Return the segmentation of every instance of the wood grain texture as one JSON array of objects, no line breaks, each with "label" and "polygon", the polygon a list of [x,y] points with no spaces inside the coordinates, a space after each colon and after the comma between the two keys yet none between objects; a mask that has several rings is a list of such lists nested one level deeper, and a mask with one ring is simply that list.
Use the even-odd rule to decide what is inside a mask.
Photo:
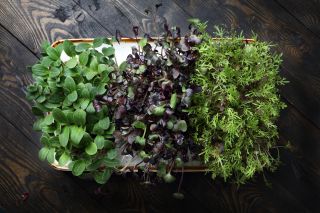
[{"label": "wood grain texture", "polygon": [[[157,37],[163,28],[164,18],[170,26],[179,26],[182,32],[186,32],[188,28],[187,20],[188,16],[181,8],[172,1],[166,0],[159,1],[149,0],[140,1],[138,0],[107,0],[103,1],[97,0],[78,0],[80,7],[82,8],[96,19],[100,24],[109,29],[112,29],[114,34],[116,29],[120,30],[125,36],[134,36],[132,30],[132,26],[139,26],[141,34],[148,33]],[[163,3],[156,11],[155,4]]]},{"label": "wood grain texture", "polygon": [[281,70],[283,76],[287,78],[291,83],[282,88],[281,94],[318,127],[320,127],[320,111],[318,110],[320,106],[320,80],[319,75],[320,65],[318,62],[318,55],[320,55],[320,39],[308,30],[275,2],[273,1],[252,0],[248,1],[222,0],[214,1],[174,0],[179,5],[192,16],[200,18],[202,20],[208,20],[209,31],[215,25],[223,25],[229,28],[233,28],[239,31],[241,29],[247,37],[250,37],[252,30],[259,35],[260,40],[272,41],[278,46],[274,49],[283,53],[283,66]]},{"label": "wood grain texture", "polygon": [[50,42],[60,39],[71,38],[109,36],[110,34],[106,29],[102,27],[74,2],[66,0],[59,1],[57,0],[48,1],[38,0],[12,0],[8,1],[1,1],[0,14],[1,25],[7,29],[16,37],[21,41],[34,53],[39,53],[41,43],[46,40]]},{"label": "wood grain texture", "polygon": [[[217,209],[209,209],[205,206],[201,205],[200,201],[204,196],[194,197],[191,193],[187,192],[183,189],[182,192],[185,193],[185,200],[178,200],[172,197],[172,193],[176,192],[178,187],[178,181],[172,184],[167,184],[153,181],[153,184],[145,185],[141,179],[137,179],[131,175],[123,176],[119,176],[113,175],[106,185],[99,187],[91,181],[77,180],[78,184],[85,186],[89,194],[96,197],[102,206],[103,205],[106,210],[112,212],[152,212],[159,213],[163,212],[174,213],[179,212],[183,213],[188,212],[211,212]],[[198,181],[200,175],[192,174],[185,174],[193,179],[193,181]],[[208,188],[205,189],[209,192]]]},{"label": "wood grain texture", "polygon": [[318,0],[299,1],[291,0],[276,0],[277,3],[286,10],[293,16],[302,23],[310,30],[314,33],[319,37],[320,37],[320,19],[319,15],[320,11],[320,1]]},{"label": "wood grain texture", "polygon": [[25,98],[25,87],[32,82],[31,73],[26,72],[26,66],[34,63],[37,59],[28,49],[19,43],[19,41],[10,35],[4,28],[0,27],[0,33],[1,37],[0,42],[0,91],[1,109],[0,114],[9,121],[17,128],[19,128],[20,132],[36,144],[38,144],[38,134],[32,130],[32,126],[35,119],[31,112],[31,107],[29,102]]}]

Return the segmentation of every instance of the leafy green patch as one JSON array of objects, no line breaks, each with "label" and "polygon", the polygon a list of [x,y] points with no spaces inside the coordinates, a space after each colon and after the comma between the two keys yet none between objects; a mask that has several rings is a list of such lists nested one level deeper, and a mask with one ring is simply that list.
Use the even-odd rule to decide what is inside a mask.
[{"label": "leafy green patch", "polygon": [[[72,173],[77,176],[83,174],[88,168],[92,168],[92,164],[97,161],[108,158],[113,160],[113,166],[117,161],[117,153],[114,148],[114,144],[112,135],[115,129],[114,124],[110,118],[108,109],[104,108],[100,111],[94,108],[94,101],[97,96],[106,92],[106,87],[110,82],[110,76],[115,67],[114,59],[111,56],[115,53],[112,45],[104,52],[109,58],[104,57],[102,53],[99,53],[91,48],[100,46],[105,43],[110,45],[111,43],[105,38],[97,38],[92,44],[86,43],[75,45],[71,42],[67,40],[57,47],[52,47],[45,43],[43,50],[43,56],[38,63],[32,66],[32,72],[35,82],[27,87],[27,98],[35,103],[32,110],[38,118],[34,125],[35,129],[42,132],[41,142],[44,146],[39,153],[40,160],[47,160],[50,164],[58,161],[61,166],[68,166],[72,169]],[[109,168],[105,171],[98,167],[94,170],[89,170],[96,175],[97,182],[102,183],[107,181],[113,170]],[[60,57],[62,50],[71,58],[67,61],[61,62]],[[103,137],[109,136],[108,141]]]},{"label": "leafy green patch", "polygon": [[279,68],[281,61],[280,55],[271,52],[271,45],[265,42],[258,41],[246,44],[243,36],[231,34],[227,40],[223,38],[227,36],[222,29],[216,28],[215,35],[223,39],[216,41],[205,31],[206,25],[197,21],[197,28],[201,33],[202,42],[196,47],[200,55],[197,61],[195,73],[191,77],[192,83],[201,87],[201,92],[195,93],[192,99],[192,107],[188,109],[191,126],[194,130],[194,140],[203,147],[203,155],[204,161],[212,173],[212,177],[221,176],[226,180],[231,177],[238,183],[243,183],[250,178],[257,172],[261,172],[266,168],[274,171],[278,164],[278,158],[273,157],[270,153],[270,148],[274,147],[278,136],[277,127],[275,123],[280,111],[286,106],[280,99],[277,86],[287,83],[279,74]]}]

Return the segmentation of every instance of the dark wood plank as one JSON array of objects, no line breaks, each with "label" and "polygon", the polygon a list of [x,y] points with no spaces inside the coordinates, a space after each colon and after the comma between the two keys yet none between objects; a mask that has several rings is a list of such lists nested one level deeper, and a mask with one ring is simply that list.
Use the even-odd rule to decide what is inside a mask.
[{"label": "dark wood plank", "polygon": [[192,16],[197,17],[204,21],[209,19],[209,32],[214,25],[223,25],[244,31],[245,36],[250,36],[252,30],[258,34],[261,40],[272,41],[278,45],[276,50],[283,52],[284,58],[283,67],[281,71],[283,76],[285,76],[291,83],[282,88],[281,94],[318,127],[320,127],[320,111],[318,110],[320,106],[320,89],[319,72],[320,66],[317,55],[320,55],[320,41],[313,33],[308,30],[275,2],[271,1],[254,0],[248,1],[236,1],[232,0],[228,1],[221,0],[217,1],[205,1],[197,2],[193,1],[176,0],[174,1]]},{"label": "dark wood plank", "polygon": [[274,0],[278,3],[284,8],[292,15],[298,20],[305,25],[305,26],[319,37],[320,37],[320,18],[319,14],[320,8],[320,2],[317,0],[300,1],[290,0]]},{"label": "dark wood plank", "polygon": [[24,135],[36,145],[38,141],[38,134],[32,130],[32,126],[35,119],[31,112],[31,105],[25,98],[25,87],[32,82],[31,73],[26,72],[26,66],[33,63],[38,59],[33,54],[16,39],[9,34],[4,28],[0,27],[0,33],[1,37],[0,44],[0,91],[1,109],[0,114],[13,124]]},{"label": "dark wood plank", "polygon": [[[145,185],[141,179],[137,179],[130,174],[123,176],[119,176],[113,175],[106,185],[99,187],[90,180],[77,180],[78,183],[84,186],[92,196],[96,196],[98,201],[105,206],[105,209],[111,212],[170,212],[174,213],[179,212],[183,213],[188,212],[212,212],[217,209],[209,209],[208,206],[204,206],[200,201],[204,196],[197,197],[183,189],[182,190],[185,196],[185,200],[178,200],[173,197],[172,193],[176,192],[179,184],[179,175],[177,175],[177,181],[171,184],[167,184],[162,182],[158,182],[153,178],[153,184]],[[199,177],[204,174],[185,174],[185,176],[189,176],[195,182],[199,181]],[[207,188],[205,189],[210,193],[213,193]]]},{"label": "dark wood plank", "polygon": [[285,189],[299,202],[305,207],[312,212],[316,212],[320,210],[320,203],[316,201],[320,199],[319,193],[320,191],[320,157],[319,152],[320,148],[319,137],[320,131],[314,125],[304,118],[302,114],[290,105],[289,104],[287,109],[283,111],[279,121],[280,140],[284,143],[288,141],[293,145],[293,152],[286,151],[282,149],[280,153],[282,162],[282,167],[275,173],[270,175],[275,183],[275,181]]},{"label": "dark wood plank", "polygon": [[[53,170],[47,163],[39,161],[37,156],[38,150],[34,145],[13,126],[7,120],[0,116],[0,126],[1,130],[0,139],[1,142],[0,149],[1,162],[0,167],[0,207],[5,209],[5,212],[45,212],[49,210],[52,212],[93,212],[98,210],[102,210],[97,202],[86,194],[78,185],[74,183],[72,178],[63,173]],[[23,202],[23,195],[28,197]]]},{"label": "dark wood plank", "polygon": [[21,41],[34,53],[39,53],[41,43],[45,40],[52,42],[59,39],[68,38],[80,38],[104,36],[109,36],[110,34],[108,30],[104,28],[93,19],[73,1],[64,0],[62,1],[54,0],[50,1],[34,0],[14,0],[10,1],[1,1],[0,10],[0,15],[1,25],[7,29],[16,37]]},{"label": "dark wood plank", "polygon": [[[116,29],[120,30],[124,35],[133,36],[132,30],[132,26],[140,26],[141,32],[152,34],[156,36],[159,35],[158,31],[159,23],[165,18],[170,26],[179,26],[182,32],[186,32],[188,27],[187,19],[188,15],[177,5],[173,1],[165,0],[160,1],[148,0],[141,1],[135,0],[134,1],[128,0],[108,0],[104,1],[86,0],[78,0],[80,7],[82,8],[96,19],[100,24],[109,29],[113,29],[114,33]],[[155,5],[161,3],[163,5],[159,7],[156,14],[161,18],[156,18],[155,13],[146,13],[144,10],[155,11]],[[163,27],[162,23],[159,27]],[[156,19],[156,24],[154,21]]]}]

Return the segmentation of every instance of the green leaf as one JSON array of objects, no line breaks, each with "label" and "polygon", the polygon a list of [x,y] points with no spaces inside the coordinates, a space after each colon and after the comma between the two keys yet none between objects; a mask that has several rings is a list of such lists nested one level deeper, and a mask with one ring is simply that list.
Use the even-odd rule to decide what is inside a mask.
[{"label": "green leaf", "polygon": [[70,138],[72,142],[76,145],[78,145],[83,137],[85,133],[84,129],[80,127],[75,126],[71,126],[70,131]]},{"label": "green leaf", "polygon": [[50,164],[54,163],[55,159],[55,148],[50,148],[47,155],[47,160]]},{"label": "green leaf", "polygon": [[152,141],[160,137],[159,136],[158,134],[150,134],[148,137],[149,140]]},{"label": "green leaf", "polygon": [[59,161],[59,165],[62,166],[66,165],[70,160],[71,162],[71,158],[70,155],[66,152],[64,152],[60,157],[58,163]]},{"label": "green leaf", "polygon": [[91,44],[87,43],[81,43],[77,45],[76,44],[75,51],[80,52],[82,52],[86,50],[91,47]]},{"label": "green leaf", "polygon": [[128,92],[127,96],[131,99],[133,99],[135,95],[134,92],[133,87],[132,86],[128,86]]},{"label": "green leaf", "polygon": [[175,131],[179,131],[186,132],[187,130],[187,124],[185,120],[180,120],[174,125],[174,129]]},{"label": "green leaf", "polygon": [[109,117],[106,117],[106,118],[99,120],[98,124],[103,130],[107,130],[110,126],[110,121]]},{"label": "green leaf", "polygon": [[[49,138],[49,143],[53,146],[59,145],[59,140],[58,136],[53,136]],[[52,129],[57,129],[55,127]]]},{"label": "green leaf", "polygon": [[107,38],[103,37],[98,37],[100,38],[95,38],[93,42],[93,48],[95,48],[100,47],[103,43],[107,43]]},{"label": "green leaf", "polygon": [[96,159],[98,160],[93,160],[89,166],[88,164],[86,168],[87,170],[88,171],[95,171],[102,165],[103,161],[103,159]]},{"label": "green leaf", "polygon": [[39,108],[35,106],[32,106],[32,113],[37,116],[43,116],[43,111]]},{"label": "green leaf", "polygon": [[91,143],[85,148],[85,152],[89,155],[93,155],[97,153],[97,147],[95,143]]},{"label": "green leaf", "polygon": [[92,142],[93,142],[93,140],[90,134],[86,132],[85,133],[82,139],[81,138],[81,143],[88,144]]},{"label": "green leaf", "polygon": [[54,108],[56,109],[53,109],[52,113],[54,120],[60,123],[66,123],[67,121],[67,119],[65,115],[62,111],[62,110],[58,108]]},{"label": "green leaf", "polygon": [[55,61],[50,58],[50,57],[46,56],[47,57],[43,57],[41,60],[40,58],[41,64],[42,65],[46,67],[47,67],[51,66],[54,62]]},{"label": "green leaf", "polygon": [[70,93],[76,89],[76,85],[74,79],[70,76],[66,77],[66,78],[64,82],[64,88]]},{"label": "green leaf", "polygon": [[156,106],[156,107],[152,109],[151,113],[157,116],[162,116],[164,114],[165,110],[164,106]]},{"label": "green leaf", "polygon": [[42,162],[43,161],[46,159],[49,152],[49,148],[48,147],[44,147],[40,149],[39,154],[39,158]]},{"label": "green leaf", "polygon": [[63,43],[63,49],[68,56],[72,57],[76,55],[75,47],[73,43],[71,41],[67,40],[66,39]]},{"label": "green leaf", "polygon": [[67,100],[72,103],[76,101],[78,97],[77,92],[78,91],[74,91],[67,96]]},{"label": "green leaf", "polygon": [[112,170],[110,169],[105,169],[105,170],[101,172],[99,171],[94,173],[94,178],[96,182],[100,184],[104,184],[108,182],[107,181],[110,179],[112,172]]},{"label": "green leaf", "polygon": [[83,160],[76,160],[74,163],[73,167],[72,168],[72,174],[75,176],[80,176],[84,171],[86,166],[86,162]]},{"label": "green leaf", "polygon": [[58,60],[60,57],[60,55],[58,51],[54,48],[50,46],[48,48],[47,46],[46,52],[49,57],[53,60]]},{"label": "green leaf", "polygon": [[98,70],[98,64],[99,64],[96,57],[92,57],[90,63],[89,67],[90,67],[91,70],[96,71]]},{"label": "green leaf", "polygon": [[58,67],[61,66],[62,62],[59,58],[58,60],[57,60],[53,63],[53,67],[54,66]]},{"label": "green leaf", "polygon": [[114,47],[106,47],[108,48],[103,48],[102,51],[103,54],[108,57],[113,56],[115,54],[115,50]]},{"label": "green leaf", "polygon": [[126,70],[128,65],[126,61],[125,61],[121,63],[119,67],[120,72],[121,71],[125,71]]},{"label": "green leaf", "polygon": [[88,107],[86,108],[86,112],[89,113],[95,113],[95,109],[94,108],[93,103],[89,103]]},{"label": "green leaf", "polygon": [[54,78],[60,75],[61,71],[61,69],[56,67],[52,67],[50,71],[49,72],[49,76],[50,78]]},{"label": "green leaf", "polygon": [[63,107],[67,107],[72,105],[72,101],[71,103],[67,98],[63,101]]},{"label": "green leaf", "polygon": [[98,67],[98,72],[100,73],[104,71],[108,70],[108,66],[104,64],[99,64]]},{"label": "green leaf", "polygon": [[177,95],[178,94],[174,93],[171,95],[170,102],[170,107],[173,109],[175,109],[177,102]]},{"label": "green leaf", "polygon": [[117,157],[117,153],[116,149],[112,149],[108,151],[107,154],[107,158],[113,160],[111,159],[115,159]]},{"label": "green leaf", "polygon": [[48,41],[44,41],[43,43],[42,41],[41,48],[42,52],[46,52],[46,49],[51,45]]},{"label": "green leaf", "polygon": [[165,163],[162,161],[160,161],[159,165],[157,167],[157,176],[160,177],[164,177],[166,174],[166,163]]},{"label": "green leaf", "polygon": [[105,140],[103,136],[99,135],[97,135],[94,140],[95,145],[96,143],[97,149],[102,149],[105,145]]},{"label": "green leaf", "polygon": [[36,102],[41,103],[43,103],[46,99],[47,98],[43,95],[39,96],[36,100]]},{"label": "green leaf", "polygon": [[120,162],[116,159],[111,159],[113,160],[106,158],[104,158],[103,161],[104,164],[108,167],[112,168],[118,166],[119,166]]},{"label": "green leaf", "polygon": [[135,141],[137,143],[143,146],[145,145],[145,140],[146,142],[145,138],[144,138],[140,136],[136,136]]},{"label": "green leaf", "polygon": [[63,50],[63,44],[62,43],[58,44],[58,45],[54,47],[61,57],[61,54]]},{"label": "green leaf", "polygon": [[59,136],[59,140],[60,144],[62,147],[66,147],[68,143],[70,134],[70,128],[69,126],[65,126],[65,128],[64,126],[62,132]]},{"label": "green leaf", "polygon": [[148,155],[145,151],[141,150],[143,151],[140,151],[138,155],[139,155],[139,157],[143,159],[147,157],[150,157],[150,155]]},{"label": "green leaf", "polygon": [[200,20],[197,18],[188,18],[190,19],[186,20],[192,24],[196,25],[200,23]]},{"label": "green leaf", "polygon": [[86,79],[89,81],[93,79],[93,78],[99,73],[92,70],[88,70],[85,74]]},{"label": "green leaf", "polygon": [[36,131],[41,131],[41,126],[44,119],[42,118],[40,118],[36,120],[33,125],[33,129]]},{"label": "green leaf", "polygon": [[134,72],[137,74],[143,74],[146,70],[146,66],[144,65],[140,65],[139,68]]},{"label": "green leaf", "polygon": [[88,99],[83,99],[82,101],[81,99],[80,108],[84,110],[85,110],[88,106],[90,102],[90,100]]},{"label": "green leaf", "polygon": [[53,115],[51,114],[50,114],[46,116],[45,117],[42,123],[41,122],[41,127],[51,125],[54,121]]},{"label": "green leaf", "polygon": [[86,122],[86,113],[85,111],[81,109],[77,109],[73,114],[73,120],[75,124],[82,126],[84,126]]},{"label": "green leaf", "polygon": [[84,66],[86,66],[88,62],[89,58],[89,52],[86,51],[82,52],[79,56],[79,63]]},{"label": "green leaf", "polygon": [[104,144],[104,148],[109,149],[113,147],[113,142],[110,140],[105,140]]},{"label": "green leaf", "polygon": [[70,69],[74,68],[75,66],[76,68],[77,63],[77,59],[78,58],[74,57],[72,58],[66,62],[66,66]]},{"label": "green leaf", "polygon": [[101,83],[101,84],[98,85],[100,86],[95,87],[95,91],[96,95],[103,95],[106,91],[106,87],[105,89],[106,85],[105,83]]},{"label": "green leaf", "polygon": [[40,77],[47,76],[49,73],[49,69],[46,67],[40,64],[36,64],[32,66],[32,74],[36,75],[37,76],[42,76]]},{"label": "green leaf", "polygon": [[146,129],[146,125],[141,121],[137,121],[139,120],[135,121],[136,122],[132,123],[132,127],[140,129]]},{"label": "green leaf", "polygon": [[115,125],[113,124],[111,124],[109,128],[107,128],[109,129],[105,131],[105,134],[113,134],[113,133],[115,130]]},{"label": "green leaf", "polygon": [[147,38],[142,38],[144,39],[141,39],[138,43],[139,46],[143,48],[147,43]]},{"label": "green leaf", "polygon": [[82,89],[81,89],[80,93],[80,97],[88,99],[90,99],[90,92],[88,88],[86,87]]}]

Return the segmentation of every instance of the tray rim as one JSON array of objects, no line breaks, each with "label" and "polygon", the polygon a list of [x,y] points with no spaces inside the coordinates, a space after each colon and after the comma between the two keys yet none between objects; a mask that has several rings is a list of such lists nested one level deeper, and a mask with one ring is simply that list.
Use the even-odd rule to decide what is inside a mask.
[{"label": "tray rim", "polygon": [[[203,165],[204,166],[184,166],[184,168],[174,168],[170,171],[175,172],[181,172],[192,173],[203,172],[207,172],[209,171],[208,167]],[[51,45],[51,47],[55,47],[60,44],[67,40],[71,41],[73,43],[88,43],[93,42],[94,38],[71,38],[69,39],[61,39],[54,41]],[[49,165],[55,169],[55,170],[67,172],[71,172],[71,170],[66,166],[60,166],[57,164],[54,163]],[[120,42],[124,42],[133,43],[138,41],[143,38],[139,37],[135,38],[122,37],[124,38],[121,38]],[[138,168],[134,166],[118,166],[120,167],[116,167],[121,171],[125,169],[129,169],[130,171],[137,172]],[[255,40],[250,38],[246,38],[242,40],[245,41],[243,42],[250,43],[255,42]],[[157,172],[157,168],[153,166],[149,166],[149,171],[153,172]],[[214,38],[212,39],[217,40],[227,39],[229,38]],[[159,39],[155,37],[151,37],[151,40],[154,40]],[[109,39],[111,38],[109,37],[105,37]]]},{"label": "tray rim", "polygon": [[[66,40],[68,40],[74,43],[86,43],[93,42],[94,38],[72,38],[68,39],[61,39],[54,41],[51,45],[51,47],[54,47]],[[120,39],[120,42],[136,42],[143,38],[142,37],[132,38],[126,37],[124,37]],[[250,43],[255,42],[255,39],[250,38],[246,38],[242,40],[245,41],[243,42]],[[213,40],[219,40],[228,39],[230,38],[213,38]],[[159,38],[153,37],[151,37],[151,41],[156,40]],[[111,39],[110,37],[106,37],[106,38]]]}]

